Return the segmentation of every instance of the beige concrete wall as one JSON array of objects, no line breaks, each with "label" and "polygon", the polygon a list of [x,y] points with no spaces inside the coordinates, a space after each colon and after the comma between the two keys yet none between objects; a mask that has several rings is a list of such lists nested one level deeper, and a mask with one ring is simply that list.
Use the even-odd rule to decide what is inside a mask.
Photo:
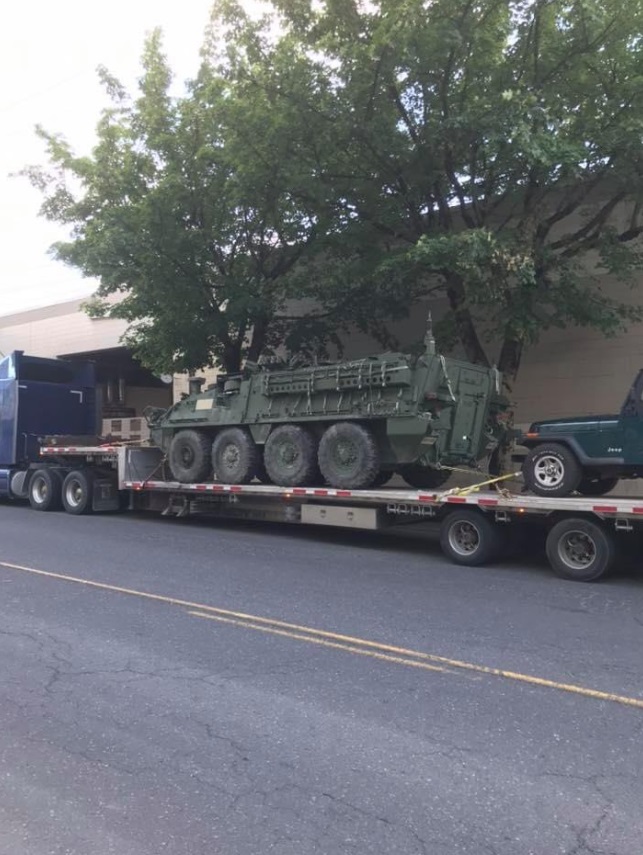
[{"label": "beige concrete wall", "polygon": [[14,350],[22,350],[33,356],[54,357],[63,354],[106,349],[120,346],[120,339],[127,326],[126,322],[114,319],[91,319],[82,309],[83,301],[75,300],[56,305],[0,317],[0,351],[6,354]]}]

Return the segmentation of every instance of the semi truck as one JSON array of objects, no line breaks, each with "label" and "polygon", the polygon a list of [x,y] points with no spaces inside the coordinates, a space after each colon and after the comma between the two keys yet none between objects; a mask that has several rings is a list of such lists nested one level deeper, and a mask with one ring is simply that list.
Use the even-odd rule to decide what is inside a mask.
[{"label": "semi truck", "polygon": [[0,499],[27,502],[37,512],[61,511],[75,515],[153,510],[164,516],[208,515],[220,518],[373,531],[435,522],[444,554],[457,565],[480,566],[491,563],[533,541],[528,532],[541,539],[553,572],[568,580],[590,582],[605,576],[616,562],[621,534],[640,535],[643,521],[643,499],[576,496],[537,496],[504,488],[501,476],[492,477],[481,472],[473,485],[449,489],[390,487],[344,489],[327,485],[289,486],[261,483],[259,478],[241,483],[225,483],[209,480],[179,481],[172,475],[164,449],[153,445],[104,442],[97,436],[96,392],[91,364],[39,359],[17,352],[0,361]]}]

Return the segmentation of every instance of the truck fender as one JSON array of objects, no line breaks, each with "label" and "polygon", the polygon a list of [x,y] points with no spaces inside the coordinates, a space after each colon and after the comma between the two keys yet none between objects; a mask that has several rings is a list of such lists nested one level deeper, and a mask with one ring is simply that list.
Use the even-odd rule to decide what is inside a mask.
[{"label": "truck fender", "polygon": [[596,458],[588,456],[574,436],[570,436],[563,434],[552,434],[543,435],[539,438],[521,439],[520,445],[526,447],[530,452],[539,446],[553,443],[565,446],[572,451],[581,465],[594,468],[605,466],[613,467],[623,464],[623,458]]}]

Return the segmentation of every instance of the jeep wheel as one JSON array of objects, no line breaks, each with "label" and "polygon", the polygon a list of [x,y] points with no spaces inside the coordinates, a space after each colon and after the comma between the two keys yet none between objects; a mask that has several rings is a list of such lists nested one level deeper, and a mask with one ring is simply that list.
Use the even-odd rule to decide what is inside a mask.
[{"label": "jeep wheel", "polygon": [[177,432],[171,442],[168,454],[168,464],[172,477],[177,481],[183,483],[192,483],[206,480],[211,474],[210,449],[210,441],[207,435],[202,431],[185,429]]},{"label": "jeep wheel", "polygon": [[286,424],[278,427],[269,435],[264,448],[264,465],[268,476],[274,484],[287,487],[294,486],[304,486],[314,483],[319,477],[317,462],[317,444],[313,435],[305,428],[298,425],[290,425]]},{"label": "jeep wheel", "polygon": [[333,487],[341,489],[351,489],[368,488],[374,481],[380,470],[380,456],[376,441],[370,430],[358,423],[347,421],[331,425],[323,434],[319,447],[318,460],[321,473],[328,483]]},{"label": "jeep wheel", "polygon": [[613,490],[619,482],[619,478],[595,478],[583,477],[577,489],[579,493],[584,496],[593,496],[597,497],[605,495]]},{"label": "jeep wheel", "polygon": [[243,429],[234,427],[225,429],[218,433],[212,445],[212,464],[215,476],[217,480],[227,484],[245,484],[251,482],[258,472],[260,460],[260,453],[250,434]]},{"label": "jeep wheel", "polygon": [[578,488],[582,478],[582,469],[574,454],[563,445],[553,443],[538,446],[529,453],[524,462],[522,470],[526,486],[534,493],[541,496],[559,497],[566,496],[572,493]]}]

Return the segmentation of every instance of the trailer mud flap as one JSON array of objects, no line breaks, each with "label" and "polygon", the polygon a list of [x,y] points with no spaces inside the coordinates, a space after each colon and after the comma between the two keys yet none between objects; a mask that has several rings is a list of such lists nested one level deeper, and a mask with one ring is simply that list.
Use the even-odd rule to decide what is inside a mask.
[{"label": "trailer mud flap", "polygon": [[95,478],[93,485],[92,506],[92,510],[96,513],[118,511],[120,508],[120,500],[116,480],[113,478],[99,476]]}]

